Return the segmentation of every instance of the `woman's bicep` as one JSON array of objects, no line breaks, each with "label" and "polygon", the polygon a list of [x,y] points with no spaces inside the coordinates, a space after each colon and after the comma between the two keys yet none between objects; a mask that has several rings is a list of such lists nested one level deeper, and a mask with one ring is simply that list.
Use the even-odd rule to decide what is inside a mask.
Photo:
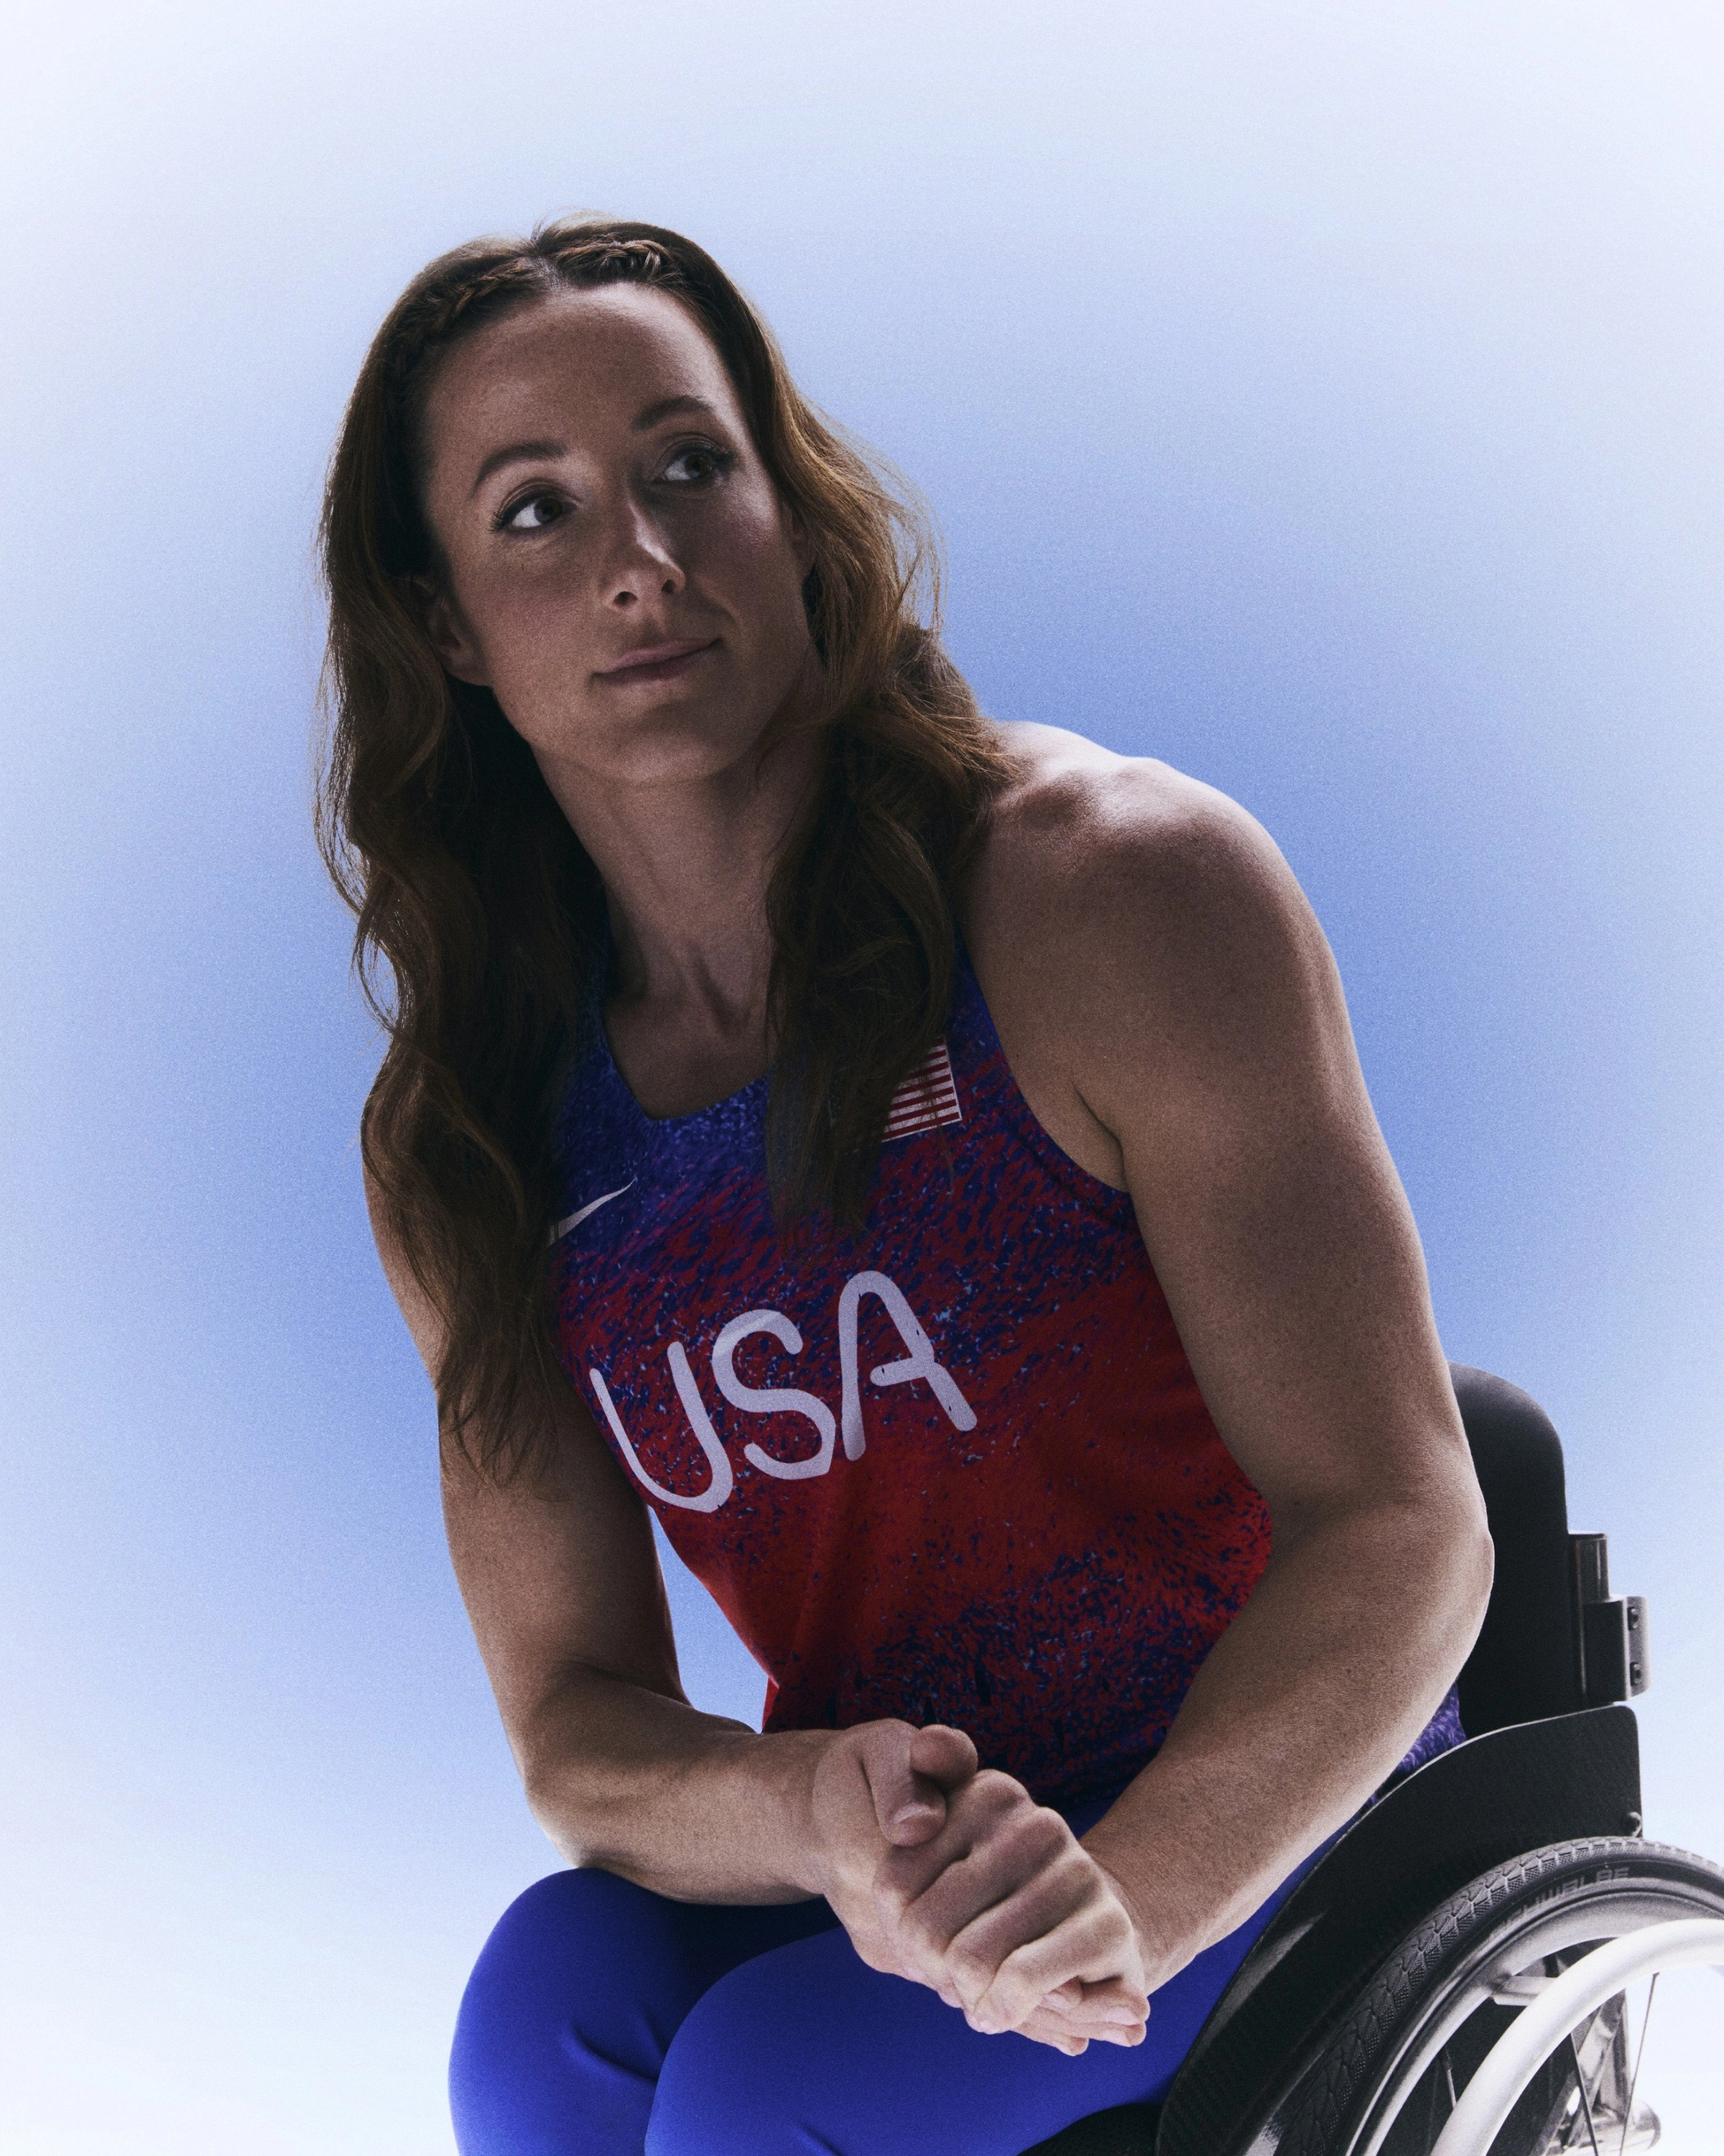
[{"label": "woman's bicep", "polygon": [[1411,1212],[1366,1094],[1335,966],[1316,921],[1280,855],[1250,819],[1227,805],[1198,808],[1184,827],[1148,834],[1135,897],[1113,895],[1101,997],[1091,999],[1085,1094],[1117,1139],[1144,1237],[1198,1381],[1224,1436],[1281,1524],[1302,1510],[1464,1489],[1470,1477]]}]

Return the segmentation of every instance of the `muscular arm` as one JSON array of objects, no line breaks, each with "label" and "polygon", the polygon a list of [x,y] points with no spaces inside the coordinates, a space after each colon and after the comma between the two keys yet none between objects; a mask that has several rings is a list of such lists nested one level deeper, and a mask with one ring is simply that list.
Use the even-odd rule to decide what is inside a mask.
[{"label": "muscular arm", "polygon": [[696,1710],[682,1692],[664,1589],[645,1511],[573,1399],[558,1404],[563,1423],[555,1466],[530,1486],[490,1487],[459,1461],[444,1466],[444,1504],[452,1558],[531,1807],[552,1840],[569,1862],[608,1868],[676,1899],[764,1902],[797,1898],[808,1890],[791,1876],[786,1855],[798,1847],[809,1763],[798,1759],[797,1741],[763,1740],[746,1725]]},{"label": "muscular arm", "polygon": [[[741,1724],[695,1709],[681,1687],[670,1616],[648,1515],[576,1396],[566,1393],[553,1404],[550,1462],[542,1473],[495,1487],[455,1456],[445,1457],[441,1483],[453,1564],[531,1806],[554,1845],[571,1862],[607,1867],[675,1898],[762,1902],[796,1899],[809,1893],[788,1859],[807,1845],[808,1742],[796,1734],[767,1740]],[[375,1190],[367,1191],[379,1254],[404,1317],[429,1371],[441,1360],[441,1320],[393,1240]]]},{"label": "muscular arm", "polygon": [[1393,1768],[1441,1700],[1480,1623],[1491,1570],[1483,1512],[1430,1311],[1422,1257],[1407,1205],[1365,1093],[1333,961],[1281,856],[1245,814],[1194,783],[1035,728],[1025,790],[1006,807],[981,871],[971,916],[976,962],[1018,1081],[1052,1135],[1094,1173],[1127,1189],[1206,1401],[1230,1450],[1265,1497],[1273,1521],[1273,1558],[1250,1602],[1206,1660],[1161,1752],[1083,1844],[1116,1879],[1136,1920],[1152,1985],[1231,1928]]}]

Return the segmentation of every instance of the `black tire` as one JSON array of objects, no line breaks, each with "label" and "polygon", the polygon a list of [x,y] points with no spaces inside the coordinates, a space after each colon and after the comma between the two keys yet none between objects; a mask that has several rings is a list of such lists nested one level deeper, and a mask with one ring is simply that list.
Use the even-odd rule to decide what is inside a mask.
[{"label": "black tire", "polygon": [[[1521,2009],[1490,1994],[1505,1991],[1507,1972],[1556,1973],[1592,1946],[1651,1924],[1680,1917],[1724,1917],[1724,1869],[1680,1851],[1629,1838],[1560,1842],[1494,1867],[1444,1902],[1370,1975],[1341,2018],[1313,2037],[1310,2063],[1269,2133],[1253,2144],[1285,2156],[1426,2156],[1459,2091]],[[1557,2082],[1542,2093],[1536,2076],[1498,2138],[1493,2156],[1526,2156],[1542,2146]],[[1551,2071],[1573,2086],[1567,2051],[1553,2056]]]}]

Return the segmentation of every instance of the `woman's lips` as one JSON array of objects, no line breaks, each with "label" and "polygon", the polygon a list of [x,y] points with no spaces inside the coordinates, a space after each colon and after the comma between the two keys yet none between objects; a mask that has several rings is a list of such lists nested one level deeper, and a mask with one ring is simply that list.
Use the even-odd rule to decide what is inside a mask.
[{"label": "woman's lips", "polygon": [[600,670],[597,678],[614,682],[654,681],[675,678],[716,647],[719,639],[685,639],[641,648],[627,654],[610,669]]}]

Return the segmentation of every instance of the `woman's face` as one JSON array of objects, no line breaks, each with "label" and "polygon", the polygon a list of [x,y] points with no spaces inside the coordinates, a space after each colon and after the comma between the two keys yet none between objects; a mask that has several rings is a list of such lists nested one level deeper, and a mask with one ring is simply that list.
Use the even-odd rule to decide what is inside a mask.
[{"label": "woman's face", "polygon": [[727,767],[748,751],[785,703],[808,693],[818,674],[801,594],[811,554],[757,454],[724,365],[691,316],[665,294],[635,285],[563,292],[511,313],[455,347],[434,376],[423,418],[425,507],[448,570],[427,617],[439,658],[457,678],[489,687],[552,778],[560,770],[634,783],[697,778]]}]

